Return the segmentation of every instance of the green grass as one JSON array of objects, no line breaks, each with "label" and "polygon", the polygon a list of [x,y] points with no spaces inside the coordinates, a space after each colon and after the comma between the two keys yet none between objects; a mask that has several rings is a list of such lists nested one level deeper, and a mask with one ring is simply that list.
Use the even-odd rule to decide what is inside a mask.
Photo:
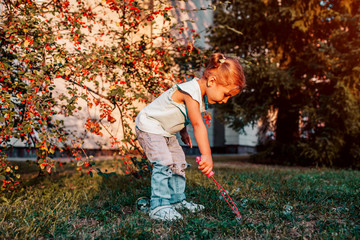
[{"label": "green grass", "polygon": [[[242,223],[238,223],[229,206],[219,197],[221,196],[212,180],[208,179],[196,169],[196,164],[191,160],[192,167],[187,172],[188,183],[186,192],[188,200],[206,205],[206,211],[196,214],[183,212],[184,220],[172,223],[155,222],[143,213],[135,210],[135,200],[142,196],[150,196],[150,178],[132,179],[119,175],[106,179],[96,175],[92,178],[85,174],[83,176],[67,167],[54,176],[36,177],[36,168],[30,167],[25,171],[26,164],[20,164],[23,176],[28,179],[23,181],[24,189],[21,193],[7,195],[0,199],[0,239],[175,239],[295,239],[299,238],[316,239],[360,239],[360,172],[351,170],[338,170],[276,167],[247,164],[226,165],[226,160],[222,159],[221,163],[215,166],[215,177],[225,188],[236,203],[243,217]],[[112,171],[108,163],[97,162],[97,166],[103,170],[107,168]]]}]

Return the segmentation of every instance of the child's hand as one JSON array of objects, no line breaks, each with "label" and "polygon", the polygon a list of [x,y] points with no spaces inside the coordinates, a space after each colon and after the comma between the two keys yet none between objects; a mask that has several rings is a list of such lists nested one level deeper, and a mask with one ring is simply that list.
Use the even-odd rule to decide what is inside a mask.
[{"label": "child's hand", "polygon": [[180,133],[181,139],[185,144],[190,146],[190,148],[192,148],[192,144],[190,136],[187,131],[181,131]]},{"label": "child's hand", "polygon": [[201,171],[202,172],[206,175],[210,174],[211,170],[212,172],[213,167],[213,163],[212,156],[210,155],[201,155],[201,160],[198,167]]}]

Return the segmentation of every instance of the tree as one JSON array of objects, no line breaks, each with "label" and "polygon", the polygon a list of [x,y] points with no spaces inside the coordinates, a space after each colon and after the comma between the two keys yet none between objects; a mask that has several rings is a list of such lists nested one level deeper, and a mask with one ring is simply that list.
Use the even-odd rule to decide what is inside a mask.
[{"label": "tree", "polygon": [[[160,1],[148,6],[133,0],[78,1],[58,0],[43,2],[32,0],[4,0],[5,9],[1,14],[0,40],[1,44],[0,53],[0,146],[5,151],[13,145],[15,139],[24,143],[27,147],[37,149],[39,166],[50,173],[57,166],[52,157],[55,151],[69,151],[78,162],[79,168],[86,167],[92,176],[91,159],[83,148],[83,137],[72,133],[66,126],[66,119],[80,112],[89,113],[84,125],[87,131],[99,136],[105,135],[111,139],[111,144],[117,148],[127,168],[126,172],[130,173],[135,170],[128,153],[137,149],[131,125],[137,113],[137,105],[146,103],[169,87],[172,83],[184,81],[185,74],[174,64],[188,61],[184,56],[189,58],[196,54],[191,46],[196,37],[195,32],[189,36],[193,39],[186,46],[176,33],[186,30],[178,28],[178,24],[171,22],[172,18],[170,12],[172,8]],[[0,174],[0,180],[14,182],[13,170],[7,168],[8,163],[3,159]],[[56,94],[56,89],[63,85],[67,89],[60,94]],[[119,122],[120,130],[111,127],[114,122]]]},{"label": "tree", "polygon": [[214,26],[211,30],[210,42],[216,50],[221,45],[221,50],[242,57],[245,61],[247,81],[247,89],[232,102],[223,108],[223,118],[227,119],[235,129],[241,129],[244,125],[262,120],[261,132],[274,131],[275,140],[269,139],[265,143],[265,155],[287,162],[302,161],[330,165],[335,164],[339,165],[346,151],[347,165],[354,165],[359,159],[359,140],[354,136],[359,136],[360,99],[358,94],[360,83],[358,75],[359,61],[359,3],[351,0],[323,1],[310,0],[302,1],[230,1],[218,6],[215,13]]}]

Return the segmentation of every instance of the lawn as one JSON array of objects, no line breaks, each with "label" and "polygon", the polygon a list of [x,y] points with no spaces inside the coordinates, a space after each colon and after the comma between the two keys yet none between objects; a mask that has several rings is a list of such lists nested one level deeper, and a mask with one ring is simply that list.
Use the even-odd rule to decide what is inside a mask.
[{"label": "lawn", "polygon": [[[25,163],[21,163],[24,190],[20,193],[8,194],[0,199],[0,239],[201,239],[295,239],[299,238],[314,239],[360,239],[360,172],[352,170],[340,170],[270,166],[236,162],[236,156],[218,161],[215,167],[215,177],[225,188],[236,203],[243,217],[242,223],[237,222],[233,213],[221,196],[213,181],[207,178],[197,170],[194,158],[189,159],[190,167],[187,173],[188,182],[187,199],[206,205],[206,211],[196,214],[182,212],[185,219],[172,223],[156,222],[143,213],[136,210],[135,203],[140,196],[149,196],[149,175],[137,180],[119,174],[106,178],[95,174],[92,178],[86,174],[83,175],[66,167],[53,176],[36,177],[34,166],[28,167]],[[99,167],[103,171],[113,172],[110,162],[97,162],[95,167]]]}]

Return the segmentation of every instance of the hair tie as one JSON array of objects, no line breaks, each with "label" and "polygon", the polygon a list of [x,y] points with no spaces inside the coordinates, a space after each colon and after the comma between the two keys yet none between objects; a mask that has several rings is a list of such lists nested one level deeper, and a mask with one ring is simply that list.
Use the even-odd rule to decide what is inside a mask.
[{"label": "hair tie", "polygon": [[224,56],[221,60],[220,58],[219,61],[220,63],[224,63],[226,59]]}]

